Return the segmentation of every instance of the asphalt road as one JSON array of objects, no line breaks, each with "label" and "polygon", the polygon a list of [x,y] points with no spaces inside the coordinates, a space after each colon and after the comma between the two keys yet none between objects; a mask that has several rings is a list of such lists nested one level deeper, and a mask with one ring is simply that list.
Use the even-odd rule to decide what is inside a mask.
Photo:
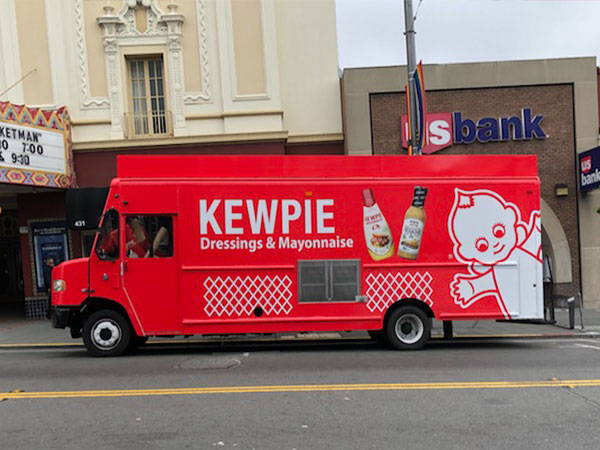
[{"label": "asphalt road", "polygon": [[499,448],[600,449],[600,339],[557,339],[438,342],[419,352],[398,352],[380,348],[366,341],[342,341],[323,343],[285,343],[148,346],[135,355],[108,359],[90,358],[82,348],[0,348],[0,448],[205,448],[274,449]]}]

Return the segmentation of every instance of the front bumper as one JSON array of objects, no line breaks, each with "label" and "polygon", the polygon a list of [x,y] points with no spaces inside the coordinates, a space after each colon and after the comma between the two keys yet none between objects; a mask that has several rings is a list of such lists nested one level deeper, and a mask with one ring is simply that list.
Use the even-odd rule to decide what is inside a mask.
[{"label": "front bumper", "polygon": [[71,325],[73,319],[76,312],[75,308],[54,306],[50,308],[50,316],[53,328],[61,328],[63,329]]}]

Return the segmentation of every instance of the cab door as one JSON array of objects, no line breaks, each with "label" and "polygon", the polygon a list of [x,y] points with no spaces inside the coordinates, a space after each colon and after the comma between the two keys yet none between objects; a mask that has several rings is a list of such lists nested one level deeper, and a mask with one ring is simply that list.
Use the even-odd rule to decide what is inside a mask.
[{"label": "cab door", "polygon": [[140,322],[145,335],[164,334],[179,334],[178,288],[178,273],[177,264],[178,256],[175,252],[174,241],[175,215],[155,214],[131,215],[124,215],[122,222],[124,230],[123,237],[123,260],[122,283],[124,292],[133,307]]},{"label": "cab door", "polygon": [[120,219],[118,211],[114,209],[109,209],[103,216],[101,225],[93,251],[90,256],[89,265],[89,280],[87,280],[88,289],[86,295],[103,298],[120,302],[122,297],[120,269]]}]

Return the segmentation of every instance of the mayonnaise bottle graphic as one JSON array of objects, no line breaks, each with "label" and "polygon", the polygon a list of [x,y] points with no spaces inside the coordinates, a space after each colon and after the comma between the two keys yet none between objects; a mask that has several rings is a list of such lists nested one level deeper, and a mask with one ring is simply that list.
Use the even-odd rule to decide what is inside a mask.
[{"label": "mayonnaise bottle graphic", "polygon": [[386,259],[394,254],[394,247],[392,234],[386,220],[375,201],[371,188],[362,190],[364,204],[363,208],[364,228],[365,240],[371,258],[376,261]]},{"label": "mayonnaise bottle graphic", "polygon": [[425,225],[426,217],[424,206],[427,189],[419,186],[415,186],[414,191],[413,200],[411,205],[406,212],[401,235],[398,251],[399,256],[406,259],[417,259]]}]

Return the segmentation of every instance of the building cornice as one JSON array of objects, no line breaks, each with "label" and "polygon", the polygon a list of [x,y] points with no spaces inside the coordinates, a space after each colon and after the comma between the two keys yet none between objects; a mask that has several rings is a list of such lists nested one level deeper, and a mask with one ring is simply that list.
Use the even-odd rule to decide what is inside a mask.
[{"label": "building cornice", "polygon": [[341,133],[329,133],[327,134],[316,134],[290,135],[286,141],[290,144],[318,143],[327,142],[342,142],[344,139],[344,135]]},{"label": "building cornice", "polygon": [[307,144],[337,142],[343,142],[345,136],[340,133],[293,135],[289,135],[287,131],[243,133],[196,136],[169,137],[134,139],[108,140],[83,142],[73,142],[73,152],[112,151],[134,148],[161,147],[169,147],[196,144],[204,145],[209,144],[231,144],[242,143],[271,142],[280,141],[289,144]]},{"label": "building cornice", "polygon": [[112,151],[135,148],[158,147],[169,147],[194,144],[228,144],[258,142],[286,141],[288,137],[288,131],[279,131],[275,132],[242,133],[196,136],[174,136],[157,138],[106,140],[100,141],[78,142],[73,142],[73,152],[104,151]]}]

